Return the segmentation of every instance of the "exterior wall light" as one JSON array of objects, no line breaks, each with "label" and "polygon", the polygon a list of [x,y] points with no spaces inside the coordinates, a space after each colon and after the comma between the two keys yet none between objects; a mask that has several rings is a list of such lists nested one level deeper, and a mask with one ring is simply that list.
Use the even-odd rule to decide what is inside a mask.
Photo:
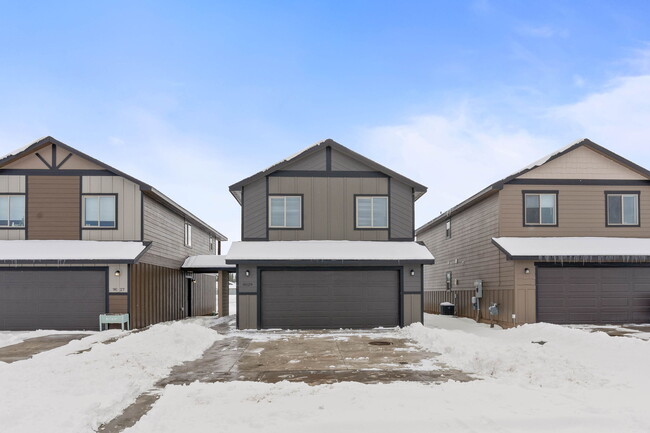
[{"label": "exterior wall light", "polygon": [[246,277],[249,277],[250,276],[250,272],[251,271],[247,270],[245,272]]},{"label": "exterior wall light", "polygon": [[415,272],[412,268],[410,271],[410,275],[413,276],[415,276]]},{"label": "exterior wall light", "polygon": [[121,273],[119,269],[115,271],[114,274],[117,278],[118,277],[122,274]]},{"label": "exterior wall light", "polygon": [[529,274],[530,273],[530,269],[529,268],[525,268],[524,271],[525,274]]}]

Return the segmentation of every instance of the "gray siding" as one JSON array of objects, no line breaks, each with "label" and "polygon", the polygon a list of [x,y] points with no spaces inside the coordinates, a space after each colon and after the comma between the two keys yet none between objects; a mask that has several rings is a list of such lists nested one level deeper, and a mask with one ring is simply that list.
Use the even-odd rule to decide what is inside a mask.
[{"label": "gray siding", "polygon": [[117,194],[117,224],[118,226],[116,230],[82,230],[82,240],[141,240],[141,192],[139,186],[127,179],[117,176],[82,176],[82,194],[105,193],[110,193]]},{"label": "gray siding", "polygon": [[407,326],[413,323],[421,323],[422,317],[422,297],[419,295],[407,294],[403,296],[403,318],[404,326]]},{"label": "gray siding", "polygon": [[185,259],[190,255],[215,254],[209,250],[209,235],[194,224],[192,227],[192,247],[184,246],[184,218],[145,195],[143,200],[144,208],[144,241],[152,241],[151,249],[142,257],[141,262],[156,265],[175,268],[180,267]]},{"label": "gray siding", "polygon": [[291,164],[282,169],[285,170],[296,170],[319,171],[324,171],[326,168],[326,153],[324,148],[322,150],[297,160]]},{"label": "gray siding", "polygon": [[239,329],[257,329],[257,295],[240,295],[237,300],[238,314],[238,323]]},{"label": "gray siding", "polygon": [[414,201],[412,188],[391,178],[390,183],[390,216],[389,220],[390,228],[390,239],[407,239],[412,240],[414,233],[413,205]]},{"label": "gray siding", "polygon": [[256,239],[261,240],[265,240],[267,236],[267,205],[266,182],[266,178],[262,178],[242,188],[243,198],[242,212],[243,212],[243,240],[251,240]]},{"label": "gray siding", "polygon": [[332,171],[373,171],[373,169],[360,162],[341,153],[333,149],[332,152]]},{"label": "gray siding", "polygon": [[355,230],[355,195],[362,194],[388,194],[388,178],[353,178],[269,177],[269,193],[280,194],[303,194],[304,225],[302,230],[285,230],[277,229],[269,230],[269,240],[275,241],[280,240],[388,240],[388,230]]}]

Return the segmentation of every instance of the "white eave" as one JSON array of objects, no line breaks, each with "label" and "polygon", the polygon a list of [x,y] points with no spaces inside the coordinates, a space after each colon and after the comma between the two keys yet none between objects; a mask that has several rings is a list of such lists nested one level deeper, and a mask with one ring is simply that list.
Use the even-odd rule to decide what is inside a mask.
[{"label": "white eave", "polygon": [[426,247],[416,242],[370,241],[247,241],[233,243],[226,257],[226,263],[233,264],[260,262],[307,264],[363,264],[378,265],[408,263],[434,264],[434,258]]},{"label": "white eave", "polygon": [[214,255],[201,255],[191,256],[187,258],[180,269],[198,272],[214,272],[222,270],[234,270],[237,266],[230,264],[226,264],[226,256],[212,254]]},{"label": "white eave", "polygon": [[604,261],[645,261],[650,259],[650,238],[625,238],[603,237],[501,237],[492,239],[493,243],[503,252],[507,255],[508,259],[555,261],[569,260],[576,261],[591,261],[595,260]]},{"label": "white eave", "polygon": [[149,247],[150,242],[132,241],[93,241],[71,240],[0,240],[0,264],[84,264],[99,263],[103,264],[114,263],[136,263]]}]

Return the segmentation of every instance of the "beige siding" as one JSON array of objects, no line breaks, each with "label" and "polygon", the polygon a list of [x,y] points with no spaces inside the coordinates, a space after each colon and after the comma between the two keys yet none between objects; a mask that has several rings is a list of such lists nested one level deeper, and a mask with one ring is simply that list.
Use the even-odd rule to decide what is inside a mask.
[{"label": "beige siding", "polygon": [[388,178],[347,178],[269,177],[269,194],[304,194],[304,225],[303,230],[269,230],[269,240],[388,240],[388,230],[355,230],[355,194],[388,194]]},{"label": "beige siding", "polygon": [[141,192],[139,186],[127,179],[117,176],[82,176],[82,194],[105,193],[112,193],[117,194],[117,222],[118,228],[115,230],[82,230],[82,240],[141,240]]},{"label": "beige siding", "polygon": [[646,180],[646,178],[609,158],[597,152],[586,147],[579,147],[570,152],[520,176],[521,179],[610,179],[633,180]]},{"label": "beige siding", "polygon": [[80,178],[76,176],[28,176],[27,183],[27,239],[50,240],[54,239],[61,240],[80,240]]},{"label": "beige siding", "polygon": [[[615,237],[650,237],[650,186],[602,186],[580,185],[505,185],[499,195],[500,199],[500,236],[509,236],[513,237],[524,236],[592,236]],[[529,191],[558,190],[558,227],[523,227],[523,194],[524,190]],[[605,219],[605,191],[640,191],[640,217],[641,227],[607,227]]]},{"label": "beige siding", "polygon": [[257,329],[257,295],[240,295],[237,300],[238,304],[238,329]]},{"label": "beige siding", "polygon": [[179,268],[187,257],[191,255],[214,254],[214,251],[209,251],[209,235],[194,224],[192,228],[192,247],[184,246],[184,218],[175,213],[147,196],[144,196],[144,241],[152,241],[151,247],[143,257],[140,262],[175,268]]},{"label": "beige siding", "polygon": [[403,318],[404,326],[407,326],[413,323],[421,322],[422,305],[421,304],[421,295],[417,294],[405,294],[403,298]]},{"label": "beige siding", "polygon": [[[515,293],[515,302],[516,324],[536,323],[536,268],[533,261],[514,261]],[[530,271],[526,274],[525,269]]]},{"label": "beige siding", "polygon": [[36,154],[37,152],[50,166],[52,162],[52,145],[48,145],[36,151],[24,156],[17,160],[9,164],[2,167],[4,169],[41,169],[45,170],[49,169]]}]

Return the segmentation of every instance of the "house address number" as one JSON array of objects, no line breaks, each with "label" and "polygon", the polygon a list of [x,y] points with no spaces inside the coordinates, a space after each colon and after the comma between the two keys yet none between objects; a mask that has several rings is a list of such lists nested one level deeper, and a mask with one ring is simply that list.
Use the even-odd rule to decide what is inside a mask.
[{"label": "house address number", "polygon": [[127,291],[128,290],[124,287],[114,287],[109,289],[109,293],[126,293]]}]

